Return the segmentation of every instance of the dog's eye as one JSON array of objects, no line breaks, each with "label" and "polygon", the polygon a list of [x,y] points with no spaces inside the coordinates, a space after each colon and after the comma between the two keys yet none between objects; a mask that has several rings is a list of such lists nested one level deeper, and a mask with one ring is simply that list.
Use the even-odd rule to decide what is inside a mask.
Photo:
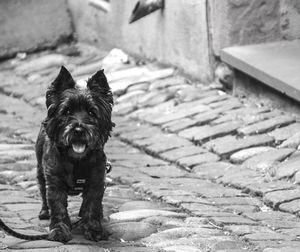
[{"label": "dog's eye", "polygon": [[90,116],[95,117],[96,117],[96,113],[92,110],[91,110],[88,112]]},{"label": "dog's eye", "polygon": [[69,108],[68,107],[65,111],[66,116],[67,115],[70,115],[71,112]]}]

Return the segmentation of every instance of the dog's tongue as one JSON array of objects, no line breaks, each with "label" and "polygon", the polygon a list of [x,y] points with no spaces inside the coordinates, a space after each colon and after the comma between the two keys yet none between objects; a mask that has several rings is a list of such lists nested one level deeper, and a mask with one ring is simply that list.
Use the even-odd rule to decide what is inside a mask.
[{"label": "dog's tongue", "polygon": [[83,153],[85,150],[86,146],[85,144],[75,143],[77,144],[72,144],[73,151],[77,153]]}]

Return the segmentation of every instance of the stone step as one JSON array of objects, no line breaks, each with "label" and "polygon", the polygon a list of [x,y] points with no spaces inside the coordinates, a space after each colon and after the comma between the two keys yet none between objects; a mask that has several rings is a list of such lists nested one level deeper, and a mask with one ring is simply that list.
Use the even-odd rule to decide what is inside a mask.
[{"label": "stone step", "polygon": [[283,41],[263,44],[242,46],[226,48],[221,51],[221,59],[234,68],[241,71],[265,84],[282,93],[300,102],[300,85],[299,87],[300,79],[300,40],[295,40],[293,41]]}]

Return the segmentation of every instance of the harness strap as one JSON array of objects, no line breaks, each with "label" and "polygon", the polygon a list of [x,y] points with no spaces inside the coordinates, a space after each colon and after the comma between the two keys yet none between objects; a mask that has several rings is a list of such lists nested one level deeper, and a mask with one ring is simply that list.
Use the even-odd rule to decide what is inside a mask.
[{"label": "harness strap", "polygon": [[[85,187],[87,179],[85,178],[75,178],[75,180],[74,187],[69,190],[68,194],[72,196],[78,195],[78,194],[82,193]],[[110,172],[111,172],[112,168],[111,162],[107,161],[106,164],[106,174]]]}]

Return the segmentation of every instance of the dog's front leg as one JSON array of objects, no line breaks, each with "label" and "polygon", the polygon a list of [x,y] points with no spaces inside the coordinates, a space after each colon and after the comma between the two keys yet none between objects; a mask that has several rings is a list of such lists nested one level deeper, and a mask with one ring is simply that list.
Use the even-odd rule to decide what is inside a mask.
[{"label": "dog's front leg", "polygon": [[66,190],[63,190],[61,186],[56,184],[49,184],[47,187],[47,195],[48,205],[50,209],[51,216],[50,221],[50,230],[49,239],[62,242],[66,242],[72,239],[71,230],[71,223],[68,215],[67,208],[67,195]]},{"label": "dog's front leg", "polygon": [[83,195],[83,202],[80,210],[80,214],[82,218],[83,222],[84,234],[87,239],[95,241],[103,240],[107,239],[108,234],[103,230],[101,222],[103,216],[103,212],[102,201],[105,187],[104,181],[96,182],[97,180],[93,179],[95,182],[90,184],[88,189]]}]

